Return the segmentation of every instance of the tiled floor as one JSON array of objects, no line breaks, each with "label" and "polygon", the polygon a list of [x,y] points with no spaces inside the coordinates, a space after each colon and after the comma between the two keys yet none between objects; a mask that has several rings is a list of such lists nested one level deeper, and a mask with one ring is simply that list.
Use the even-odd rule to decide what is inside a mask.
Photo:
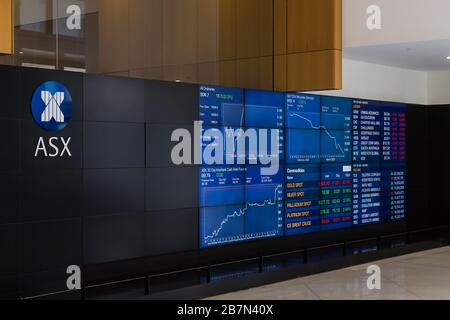
[{"label": "tiled floor", "polygon": [[[450,246],[429,251],[389,259],[370,264],[353,267],[328,273],[315,275],[253,289],[223,295],[210,299],[217,300],[324,300],[344,299],[348,300],[361,299],[371,300],[376,299],[388,300],[407,299],[425,300],[432,299],[439,299],[450,300]],[[371,265],[378,265],[381,269],[381,290],[369,290],[367,286],[367,268]]]}]

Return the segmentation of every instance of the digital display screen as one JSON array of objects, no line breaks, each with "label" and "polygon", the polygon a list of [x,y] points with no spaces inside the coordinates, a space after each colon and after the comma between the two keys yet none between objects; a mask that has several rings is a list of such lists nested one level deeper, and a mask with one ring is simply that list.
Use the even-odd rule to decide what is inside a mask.
[{"label": "digital display screen", "polygon": [[[230,165],[216,166],[210,163],[202,165],[200,169],[200,246],[205,248],[258,239],[296,235],[384,223],[406,218],[406,105],[402,104],[294,93],[287,94],[253,90],[233,89],[203,86],[200,91],[200,118],[205,124],[202,140],[202,151],[214,144],[210,133],[219,132],[226,137],[227,128],[240,128],[243,135],[246,129],[254,129],[260,140],[265,134],[269,152],[276,140],[279,151],[277,155],[279,164],[276,173],[265,175],[261,169],[265,164],[254,164],[261,156],[262,150],[246,146],[244,155],[225,148],[220,156],[229,160]],[[278,130],[278,140],[271,139],[272,130]],[[239,165],[230,164],[240,159]],[[249,135],[243,138],[247,143]]]},{"label": "digital display screen", "polygon": [[280,170],[277,175],[265,176],[260,175],[260,166],[232,167],[203,167],[200,171],[200,200],[201,204],[200,215],[200,238],[202,247],[231,243],[246,240],[282,236],[284,229],[283,221],[284,205],[284,171]]},{"label": "digital display screen", "polygon": [[243,92],[241,89],[207,86],[200,86],[200,120],[203,121],[204,125],[217,126],[227,126],[242,127],[244,124],[244,101]]},{"label": "digital display screen", "polygon": [[247,90],[245,94],[245,113],[246,125],[247,127],[266,128],[284,128],[284,117],[285,95],[282,93],[278,93],[265,91]]},{"label": "digital display screen", "polygon": [[321,189],[320,185],[321,173],[320,165],[300,165],[298,166],[288,166],[286,170],[286,196],[285,215],[286,219],[285,224],[285,228],[286,235],[303,234],[321,230],[320,207]]},{"label": "digital display screen", "polygon": [[355,164],[353,170],[353,221],[354,225],[375,224],[380,222],[381,216],[382,173],[378,165],[368,164]]},{"label": "digital display screen", "polygon": [[383,124],[382,113],[379,102],[371,101],[355,101],[353,107],[353,161],[356,162],[379,163],[382,151]]},{"label": "digital display screen", "polygon": [[321,179],[320,183],[321,189],[321,197],[320,201],[321,211],[320,210],[322,230],[330,230],[351,227],[353,223],[352,220],[352,169],[351,165],[345,165],[334,164],[330,165],[322,165],[321,172]]}]

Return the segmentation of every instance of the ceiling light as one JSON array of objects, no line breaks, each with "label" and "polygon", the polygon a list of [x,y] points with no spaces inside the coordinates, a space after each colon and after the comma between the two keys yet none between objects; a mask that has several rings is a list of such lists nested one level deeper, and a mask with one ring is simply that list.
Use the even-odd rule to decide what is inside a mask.
[{"label": "ceiling light", "polygon": [[449,60],[450,60],[450,56],[447,56],[446,59]]}]

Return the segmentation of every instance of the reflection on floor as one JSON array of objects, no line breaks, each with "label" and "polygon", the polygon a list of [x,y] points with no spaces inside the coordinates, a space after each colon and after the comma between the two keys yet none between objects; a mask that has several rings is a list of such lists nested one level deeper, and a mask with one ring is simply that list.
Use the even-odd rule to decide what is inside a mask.
[{"label": "reflection on floor", "polygon": [[[213,300],[328,300],[343,299],[347,300],[362,299],[366,300],[431,299],[439,299],[450,300],[450,246],[433,250],[385,260],[369,264],[297,279],[285,282],[233,293],[211,298]],[[371,265],[378,265],[381,269],[381,290],[369,290],[367,284],[368,276],[367,267]]]}]

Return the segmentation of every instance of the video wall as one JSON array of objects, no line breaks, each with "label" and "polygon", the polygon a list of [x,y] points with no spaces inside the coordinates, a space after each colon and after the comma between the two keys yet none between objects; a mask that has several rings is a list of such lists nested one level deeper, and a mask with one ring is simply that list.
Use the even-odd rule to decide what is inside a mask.
[{"label": "video wall", "polygon": [[[212,154],[215,162],[203,160],[199,173],[200,247],[205,248],[258,239],[288,236],[374,224],[381,224],[406,218],[406,105],[402,104],[293,93],[280,93],[209,86],[201,86],[200,90],[199,111],[203,125],[201,137],[201,153]],[[276,150],[277,154],[269,153],[279,165],[279,170],[265,176],[262,167],[267,165],[255,161],[268,150]],[[261,134],[258,138],[267,142],[268,146],[262,151],[260,143],[250,149],[250,134],[246,133],[249,128]],[[244,152],[237,146],[239,142],[225,143],[230,132],[235,132],[234,138],[239,139],[239,134],[245,135],[246,146]],[[273,139],[273,131],[277,131],[277,139]]]}]

